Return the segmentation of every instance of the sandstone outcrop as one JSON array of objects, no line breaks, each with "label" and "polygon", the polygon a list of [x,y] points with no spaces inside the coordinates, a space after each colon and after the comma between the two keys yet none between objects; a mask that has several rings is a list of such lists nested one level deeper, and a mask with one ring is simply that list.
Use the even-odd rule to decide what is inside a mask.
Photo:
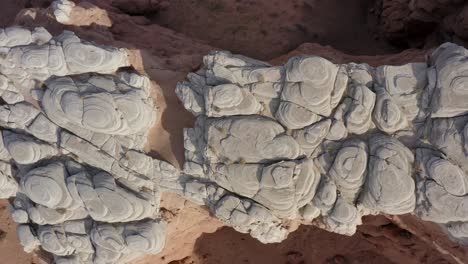
[{"label": "sandstone outcrop", "polygon": [[[185,131],[186,162],[183,171],[195,178],[182,178],[180,191],[187,197],[207,204],[222,221],[241,232],[246,232],[263,242],[276,242],[285,238],[288,232],[283,226],[286,220],[296,220],[314,224],[340,234],[354,234],[364,215],[371,214],[399,215],[413,213],[426,220],[442,224],[455,237],[464,239],[466,188],[467,174],[464,145],[467,106],[466,101],[466,49],[447,42],[433,52],[425,63],[411,63],[400,66],[381,66],[374,68],[366,64],[334,64],[317,56],[299,56],[291,58],[284,66],[272,66],[260,61],[222,51],[213,52],[204,58],[204,64],[199,71],[188,75],[188,82],[180,82],[176,90],[185,107],[197,117],[196,126]],[[262,227],[256,226],[258,208],[262,208]]]}]

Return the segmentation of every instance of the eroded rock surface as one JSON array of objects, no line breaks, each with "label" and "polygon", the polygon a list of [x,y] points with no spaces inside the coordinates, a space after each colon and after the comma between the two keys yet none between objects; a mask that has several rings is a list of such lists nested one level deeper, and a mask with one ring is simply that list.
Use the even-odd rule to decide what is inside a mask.
[{"label": "eroded rock surface", "polygon": [[99,46],[83,41],[69,31],[53,38],[44,28],[37,28],[33,31],[15,27],[3,29],[1,72],[3,102],[0,106],[1,146],[0,163],[2,167],[0,190],[3,199],[12,197],[10,209],[13,219],[19,224],[18,236],[26,251],[30,252],[40,248],[53,254],[55,263],[126,263],[139,256],[158,253],[164,248],[166,224],[158,215],[160,192],[159,183],[165,174],[171,175],[177,171],[170,164],[147,156],[143,151],[149,129],[156,121],[156,109],[150,95],[150,82],[147,77],[125,71],[115,72],[120,68],[128,65],[127,50]]},{"label": "eroded rock surface", "polygon": [[[217,217],[240,232],[247,233],[265,243],[276,242],[285,239],[289,220],[296,220],[306,224],[313,224],[333,232],[350,235],[354,234],[364,215],[373,214],[399,215],[413,213],[426,220],[442,224],[455,237],[465,241],[468,236],[466,231],[468,191],[465,142],[467,105],[466,50],[454,44],[446,43],[433,52],[424,63],[412,63],[400,66],[381,66],[376,68],[356,63],[336,65],[320,57],[310,56],[299,56],[292,58],[282,66],[272,66],[260,61],[222,51],[215,51],[205,57],[202,69],[188,75],[188,81],[178,83],[176,92],[186,108],[197,117],[195,127],[184,130],[186,160],[184,171],[188,176],[180,178],[179,192],[189,198],[209,205]],[[255,225],[254,219],[262,214],[262,226]]]},{"label": "eroded rock surface", "polygon": [[[193,100],[183,100],[185,105],[199,117],[195,129],[186,131],[186,148],[189,161],[181,175],[169,164],[150,158],[142,152],[147,130],[153,123],[154,113],[146,91],[147,79],[129,73],[113,74],[114,70],[129,64],[112,55],[104,60],[102,66],[84,67],[74,72],[73,61],[68,73],[40,76],[22,66],[14,68],[27,77],[6,76],[7,81],[17,85],[19,91],[4,88],[5,114],[2,155],[6,155],[4,165],[12,165],[13,175],[4,177],[6,193],[16,193],[18,188],[28,190],[19,192],[13,204],[13,217],[21,224],[18,230],[26,249],[33,250],[40,247],[56,255],[57,263],[121,261],[126,262],[139,255],[159,252],[162,246],[164,225],[158,218],[159,194],[163,191],[174,192],[200,204],[206,204],[219,219],[241,232],[248,233],[265,243],[282,241],[290,231],[288,223],[297,220],[307,224],[312,223],[338,233],[352,234],[362,215],[384,212],[394,214],[411,213],[423,198],[418,197],[420,181],[414,182],[418,157],[414,155],[415,147],[435,149],[437,135],[429,146],[425,141],[433,109],[431,103],[437,72],[433,63],[414,63],[402,66],[373,68],[363,64],[335,65],[319,57],[301,57],[293,59],[284,67],[271,67],[266,63],[242,57],[221,54],[218,58],[207,58],[208,73],[191,74],[188,78],[198,92],[185,91]],[[463,238],[463,221],[446,225],[455,237]],[[464,189],[447,179],[445,183],[452,193],[462,193]],[[32,36],[27,45],[49,44],[35,41]],[[108,69],[106,62],[122,64]],[[113,75],[82,74],[89,71]],[[45,193],[40,185],[53,186]],[[114,49],[106,49],[108,54],[116,54]],[[443,183],[445,177],[435,177]]]}]

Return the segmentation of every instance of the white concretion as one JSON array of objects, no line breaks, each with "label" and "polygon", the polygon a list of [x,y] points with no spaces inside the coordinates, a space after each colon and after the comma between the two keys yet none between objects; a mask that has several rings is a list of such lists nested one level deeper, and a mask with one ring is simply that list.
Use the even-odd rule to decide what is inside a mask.
[{"label": "white concretion", "polygon": [[20,27],[8,27],[10,28],[0,29],[0,46],[9,48],[13,47],[18,46],[28,45],[32,43],[40,45],[49,42],[52,36],[47,30],[42,27],[38,27],[31,31],[27,29]]},{"label": "white concretion", "polygon": [[275,118],[284,126],[289,129],[298,129],[312,124],[320,120],[320,116],[314,113],[303,107],[287,101],[282,101],[279,105]]},{"label": "white concretion", "polygon": [[[159,183],[178,177],[178,171],[170,164],[147,156],[143,150],[149,130],[155,123],[156,111],[150,93],[151,84],[149,78],[125,71],[108,76],[101,73],[114,73],[117,69],[128,65],[127,54],[125,50],[97,46],[81,40],[70,31],[54,38],[43,28],[37,28],[33,31],[17,27],[0,29],[0,49],[2,53],[0,64],[0,96],[4,102],[0,107],[0,198],[12,198],[10,209],[13,220],[19,223],[18,236],[27,253],[40,249],[51,253],[56,263],[126,263],[141,255],[158,253],[163,249],[165,238],[165,224],[158,216],[160,193]],[[56,1],[53,6],[57,17],[69,16],[71,1]],[[117,241],[122,241],[121,246],[112,251]]]},{"label": "white concretion", "polygon": [[465,114],[468,112],[468,106],[466,103],[468,93],[468,89],[466,83],[468,80],[468,65],[466,62],[466,56],[468,56],[468,51],[456,45],[448,43],[445,43],[438,48],[432,55],[430,60],[432,67],[434,67],[437,74],[437,79],[431,105],[431,117],[452,117]]},{"label": "white concretion", "polygon": [[252,94],[247,89],[243,89],[236,85],[230,84],[218,85],[206,90],[205,91],[204,99],[206,103],[205,108],[206,106],[205,112],[207,116],[218,117],[220,116],[256,114],[260,111],[262,107]]},{"label": "white concretion", "polygon": [[424,90],[428,84],[428,80],[427,63],[410,63],[402,66],[382,66],[377,68],[376,78],[379,85],[383,87],[392,98],[400,107],[407,120],[414,121],[421,121],[428,116],[424,111],[424,105],[427,104],[422,97]]},{"label": "white concretion", "polygon": [[63,224],[54,226],[48,225],[38,227],[37,235],[43,249],[58,256],[65,256],[72,255],[75,253],[81,255],[87,254],[92,256],[94,250],[90,238],[87,233],[89,229],[88,225],[91,223],[83,220],[64,222]]},{"label": "white concretion", "polygon": [[307,156],[311,155],[314,151],[322,142],[328,134],[332,123],[331,119],[327,119],[316,123],[312,125],[299,130],[295,130],[293,134],[294,138],[305,152]]},{"label": "white concretion", "polygon": [[365,86],[360,85],[358,86],[353,86],[350,88],[349,95],[350,99],[344,117],[344,123],[349,133],[356,134],[360,135],[366,133],[369,129],[373,127],[371,115],[374,107],[376,97],[374,93]]},{"label": "white concretion", "polygon": [[10,164],[6,162],[2,161],[0,161],[0,199],[6,199],[13,196],[17,193],[18,189],[18,184],[14,178],[13,175],[13,170]]},{"label": "white concretion", "polygon": [[[47,41],[45,37],[41,37],[41,43],[31,41],[29,45],[24,45],[25,40],[21,40],[23,45],[8,46],[1,51],[0,68],[1,73],[23,89],[30,89],[35,88],[35,80],[43,81],[54,75],[57,76],[64,76],[72,74],[79,74],[88,72],[111,73],[115,71],[120,67],[128,65],[127,51],[121,49],[109,48],[96,46],[90,43],[85,42],[78,38],[73,32],[66,31],[60,35]],[[6,45],[10,45],[10,40]],[[16,39],[14,43],[18,42]]]},{"label": "white concretion", "polygon": [[328,225],[328,229],[332,230],[334,232],[341,234],[348,235],[353,235],[356,231],[356,226],[362,223],[361,221],[361,217],[360,213],[354,205],[347,202],[340,198],[338,198],[335,203],[332,210],[329,215],[324,221]]},{"label": "white concretion", "polygon": [[291,102],[303,107],[312,112],[320,115],[329,116],[332,110],[331,103],[331,94],[335,88],[334,86],[338,71],[338,67],[330,62],[320,57],[296,57],[289,60],[289,61],[285,66],[285,84],[282,91],[281,98],[282,100]]},{"label": "white concretion", "polygon": [[15,85],[6,77],[2,75],[0,75],[0,96],[6,103],[10,104],[14,104],[16,103],[24,100],[24,98]]},{"label": "white concretion", "polygon": [[347,141],[344,145],[338,152],[328,174],[334,181],[340,191],[342,198],[352,203],[354,202],[361,189],[367,174],[367,166],[368,160],[367,147],[364,142],[356,141]]},{"label": "white concretion", "polygon": [[404,129],[408,127],[408,121],[406,117],[401,110],[400,107],[385,89],[381,87],[377,86],[375,89],[377,96],[375,107],[373,114],[373,119],[378,129],[384,132],[391,134],[397,131]]},{"label": "white concretion", "polygon": [[254,202],[236,197],[231,195],[225,195],[215,204],[214,209],[215,215],[222,221],[228,224],[241,233],[250,233],[255,238],[264,243],[269,243],[280,242],[286,238],[287,234],[287,230],[281,226],[281,221],[276,217],[266,208]]},{"label": "white concretion", "polygon": [[42,159],[49,158],[58,154],[57,148],[51,145],[39,141],[30,136],[21,134],[17,134],[13,132],[7,131],[3,131],[3,140],[6,148],[11,156],[13,160],[19,164],[32,164],[37,162]]},{"label": "white concretion", "polygon": [[63,24],[67,24],[67,23],[70,19],[70,17],[72,10],[75,5],[73,1],[67,0],[55,0],[52,4],[51,6],[53,10],[53,13],[57,21]]},{"label": "white concretion", "polygon": [[246,117],[230,117],[219,119],[213,119],[207,120],[207,126],[204,134],[197,136],[207,138],[205,154],[207,159],[215,163],[224,161],[253,163],[251,162],[265,162],[269,160],[294,159],[298,157],[301,153],[299,145],[291,136],[287,135],[285,130],[281,125],[270,119],[258,116],[250,116]]},{"label": "white concretion", "polygon": [[369,149],[370,160],[369,158],[368,175],[364,189],[360,197],[360,203],[364,206],[374,211],[390,214],[400,214],[409,213],[414,210],[415,202],[415,184],[412,175],[412,169],[414,158],[413,153],[400,142],[396,139],[380,135],[370,138]]},{"label": "white concretion", "polygon": [[[126,222],[143,219],[152,215],[156,209],[156,205],[150,200],[153,198],[160,198],[155,195],[146,195],[144,191],[138,195],[128,190],[123,189],[117,185],[114,179],[110,174],[104,172],[94,175],[92,180],[83,174],[74,175],[76,178],[70,180],[71,184],[70,188],[76,189],[78,195],[83,203],[84,207],[89,211],[90,217],[97,221],[104,222]],[[143,198],[147,196],[147,199]]]},{"label": "white concretion", "polygon": [[39,167],[30,171],[21,178],[21,189],[34,203],[42,205],[52,209],[71,207],[74,202],[70,194],[67,189],[66,184],[67,172],[63,163],[52,163],[44,167]]},{"label": "white concretion", "polygon": [[26,252],[30,253],[34,251],[40,244],[39,240],[38,239],[33,233],[30,226],[28,225],[19,225],[17,228],[17,235],[20,243],[23,247]]},{"label": "white concretion", "polygon": [[418,187],[420,191],[418,194],[418,200],[416,212],[422,219],[442,223],[446,223],[462,221],[463,222],[468,221],[468,207],[465,205],[468,200],[468,177],[463,169],[448,159],[440,152],[428,149],[421,148],[416,150],[416,156],[419,174],[418,175]]},{"label": "white concretion", "polygon": [[215,165],[212,169],[212,173],[209,177],[222,187],[230,191],[251,199],[263,205],[268,208],[275,214],[281,217],[288,218],[294,218],[298,215],[298,210],[312,199],[314,195],[320,179],[320,175],[312,161],[308,159],[295,162],[291,161],[285,161],[268,165],[247,164]]},{"label": "white concretion", "polygon": [[139,256],[158,253],[162,250],[165,244],[165,234],[166,224],[162,222],[153,220],[148,220],[131,223],[108,224],[102,223],[95,223],[85,220],[78,220],[74,221],[67,221],[57,225],[50,225],[40,226],[37,231],[37,236],[28,232],[29,225],[21,225],[18,231],[22,244],[31,248],[40,246],[45,250],[54,254],[55,263],[96,263],[100,264],[121,263],[127,263]]},{"label": "white concretion", "polygon": [[98,224],[88,233],[95,248],[95,255],[92,263],[104,264],[119,263],[126,263],[139,256],[158,253],[162,250],[165,244],[165,232],[166,224],[162,222],[152,221],[144,221],[140,222],[123,224]]},{"label": "white concretion", "polygon": [[155,111],[147,90],[139,90],[126,85],[119,80],[108,77],[98,76],[93,76],[85,80],[74,79],[70,77],[54,78],[46,82],[47,88],[42,98],[41,104],[46,114],[53,122],[74,132],[80,135],[89,132],[117,135],[128,135],[141,133],[145,133],[154,123]]},{"label": "white concretion", "polygon": [[[220,219],[242,232],[246,232],[266,243],[276,242],[282,233],[277,227],[286,224],[289,219],[299,219],[341,234],[353,235],[363,215],[380,213],[395,214],[415,213],[423,219],[451,225],[447,228],[455,237],[466,238],[462,223],[468,222],[468,155],[468,123],[465,91],[468,86],[468,51],[453,44],[444,44],[431,55],[426,63],[412,63],[400,66],[383,66],[373,68],[366,64],[354,64],[336,65],[322,58],[313,56],[300,56],[292,58],[283,66],[274,66],[227,52],[218,51],[206,56],[201,69],[188,75],[188,80],[177,85],[176,92],[186,108],[197,116],[194,128],[186,129],[184,133],[185,160],[184,171],[187,175],[180,179],[180,185],[165,183],[169,188],[199,203],[209,205]],[[261,233],[274,230],[275,236],[259,236],[251,230],[251,217],[247,210],[252,203],[257,204],[276,219],[266,221]],[[429,149],[417,148],[422,145]]]}]

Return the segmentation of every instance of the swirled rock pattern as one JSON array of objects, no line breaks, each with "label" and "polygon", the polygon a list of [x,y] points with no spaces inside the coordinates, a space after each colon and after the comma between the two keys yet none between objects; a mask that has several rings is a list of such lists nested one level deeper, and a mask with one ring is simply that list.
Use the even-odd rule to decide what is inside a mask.
[{"label": "swirled rock pattern", "polygon": [[158,253],[164,248],[166,223],[159,217],[160,183],[164,177],[173,178],[178,175],[174,167],[168,163],[148,157],[143,151],[149,129],[156,123],[156,109],[150,95],[150,82],[148,78],[131,72],[116,72],[118,68],[127,66],[127,54],[125,50],[97,46],[83,41],[69,31],[53,38],[44,28],[38,28],[33,31],[16,27],[0,30],[0,50],[4,52],[0,66],[0,95],[3,100],[0,107],[0,198],[10,198],[12,219],[19,224],[18,237],[27,252],[40,249],[52,253],[55,263],[126,263],[141,255]]},{"label": "swirled rock pattern", "polygon": [[[468,239],[468,145],[466,141],[468,134],[468,92],[468,51],[454,44],[446,43],[429,55],[426,63],[412,63],[400,66],[382,66],[375,68],[365,64],[351,64],[336,65],[323,58],[312,56],[300,56],[292,58],[283,66],[275,66],[224,51],[215,51],[205,57],[203,66],[197,72],[188,74],[188,80],[178,84],[176,91],[184,106],[197,117],[194,127],[185,129],[185,156],[184,177],[179,178],[180,186],[169,187],[188,198],[208,205],[217,217],[240,232],[248,233],[265,243],[276,242],[286,238],[288,223],[293,219],[305,224],[313,224],[334,232],[350,235],[354,233],[364,215],[381,213],[398,215],[412,212],[425,220],[443,224],[452,236],[465,243]],[[262,225],[251,223],[260,217]]]},{"label": "swirled rock pattern", "polygon": [[185,165],[181,172],[170,164],[146,155],[143,150],[149,130],[155,123],[156,109],[150,95],[150,81],[146,77],[126,71],[115,72],[128,64],[126,50],[97,46],[81,40],[70,31],[54,38],[43,29],[29,30],[9,27],[1,32],[0,91],[0,193],[2,198],[10,198],[12,218],[18,223],[18,236],[26,251],[43,250],[52,254],[56,263],[127,263],[144,254],[157,254],[164,247],[166,225],[158,212],[161,192],[174,192],[196,203],[207,206],[220,221],[265,243],[281,242],[287,237],[295,223],[312,224],[336,233],[352,235],[364,215],[382,213],[395,215],[413,213],[425,220],[440,223],[453,238],[468,244],[468,179],[467,145],[468,128],[464,97],[467,50],[452,44],[444,44],[430,55],[426,63],[376,67],[353,63],[337,65],[317,56],[301,56],[293,58],[283,66],[272,66],[264,62],[221,51],[206,55],[202,68],[177,85],[176,91],[185,107],[197,117],[194,127],[184,130]]},{"label": "swirled rock pattern", "polygon": [[1,34],[0,44],[4,44],[1,50],[0,69],[1,73],[5,76],[19,89],[23,89],[28,90],[33,89],[52,76],[65,76],[75,74],[80,74],[89,72],[106,73],[111,73],[116,71],[119,67],[128,66],[127,51],[120,49],[96,46],[80,39],[73,32],[65,31],[59,36],[52,38],[50,34],[43,28],[36,28],[32,33],[25,29],[13,28],[3,30],[3,37]]}]

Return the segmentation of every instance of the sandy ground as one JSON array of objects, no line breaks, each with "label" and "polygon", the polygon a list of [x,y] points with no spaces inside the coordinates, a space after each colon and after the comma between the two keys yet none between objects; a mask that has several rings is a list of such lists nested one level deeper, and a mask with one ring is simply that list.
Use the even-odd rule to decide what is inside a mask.
[{"label": "sandy ground", "polygon": [[[145,8],[145,4],[159,2],[152,0],[134,0],[129,7],[127,0],[113,0],[125,5],[111,6],[112,0],[88,0],[99,6],[101,10],[86,5],[76,20],[82,27],[59,25],[34,10],[23,12],[16,20],[17,25],[43,25],[55,35],[65,29],[73,30],[82,38],[104,44],[130,49],[132,53],[132,64],[136,70],[147,73],[154,82],[154,95],[158,109],[158,124],[151,130],[147,150],[153,157],[164,159],[179,167],[183,164],[183,142],[182,129],[193,125],[193,116],[183,109],[174,92],[176,83],[184,79],[187,73],[199,67],[203,55],[216,47],[270,61],[275,64],[283,63],[289,57],[300,54],[312,54],[324,56],[336,63],[365,62],[372,65],[389,64],[401,64],[422,59],[426,51],[412,50],[401,53],[378,37],[372,15],[371,0],[307,0],[256,0],[178,0],[164,1],[163,9]],[[171,195],[164,195],[162,205],[163,216],[170,222],[167,246],[162,254],[141,259],[136,263],[209,264],[266,263],[277,264],[346,263],[451,263],[428,243],[381,218],[371,218],[355,237],[345,237],[312,227],[301,227],[282,244],[264,245],[247,235],[237,233],[229,228],[222,228],[215,232],[221,225],[203,209]],[[6,209],[6,201],[0,203],[0,228],[6,235],[0,242],[0,263],[36,263],[32,256],[23,252],[15,236],[15,228]],[[0,0],[0,25],[10,25],[14,23],[14,15],[23,7],[42,7],[48,5],[49,0]],[[143,6],[129,16],[118,12],[133,9],[141,4]]]}]

